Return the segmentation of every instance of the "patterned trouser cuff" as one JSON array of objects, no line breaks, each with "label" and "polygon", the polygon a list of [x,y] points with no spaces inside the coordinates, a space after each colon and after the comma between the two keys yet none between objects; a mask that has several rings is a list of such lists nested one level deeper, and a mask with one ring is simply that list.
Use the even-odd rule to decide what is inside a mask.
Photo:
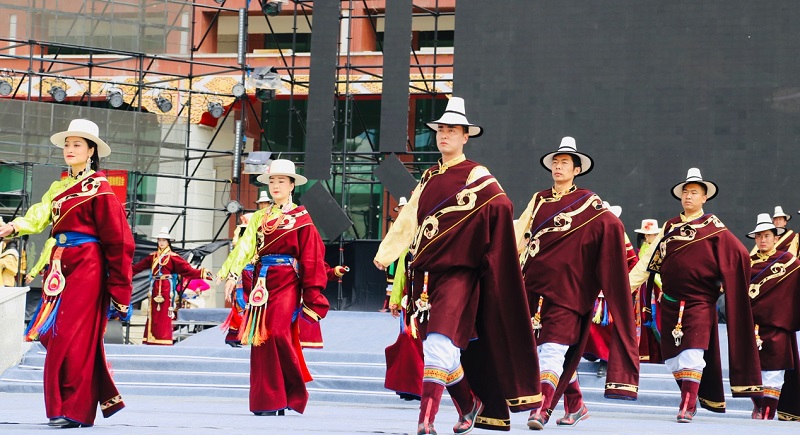
[{"label": "patterned trouser cuff", "polygon": [[702,370],[686,369],[683,369],[673,372],[673,375],[676,381],[688,381],[698,383],[700,383],[702,375]]},{"label": "patterned trouser cuff", "polygon": [[550,385],[555,389],[558,385],[559,377],[555,372],[549,370],[545,370],[541,372],[540,378],[542,383],[546,383]]},{"label": "patterned trouser cuff", "polygon": [[433,382],[444,386],[447,385],[447,382],[449,374],[446,370],[437,367],[426,366],[424,369],[423,378],[423,382]]}]

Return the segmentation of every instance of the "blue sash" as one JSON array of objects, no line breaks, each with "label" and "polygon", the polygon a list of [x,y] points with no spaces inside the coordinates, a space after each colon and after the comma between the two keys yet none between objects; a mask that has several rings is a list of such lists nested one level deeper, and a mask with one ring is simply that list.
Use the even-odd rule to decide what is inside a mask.
[{"label": "blue sash", "polygon": [[73,247],[81,245],[87,243],[98,243],[100,242],[98,238],[94,236],[82,233],[76,232],[62,232],[64,233],[55,234],[54,236],[56,243],[56,247]]}]

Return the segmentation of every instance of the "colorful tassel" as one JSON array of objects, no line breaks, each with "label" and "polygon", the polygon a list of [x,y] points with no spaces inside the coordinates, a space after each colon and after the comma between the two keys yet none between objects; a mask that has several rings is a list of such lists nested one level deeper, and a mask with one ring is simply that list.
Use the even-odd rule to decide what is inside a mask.
[{"label": "colorful tassel", "polygon": [[604,298],[598,297],[595,302],[594,311],[594,315],[591,321],[596,324],[601,324],[603,315]]}]

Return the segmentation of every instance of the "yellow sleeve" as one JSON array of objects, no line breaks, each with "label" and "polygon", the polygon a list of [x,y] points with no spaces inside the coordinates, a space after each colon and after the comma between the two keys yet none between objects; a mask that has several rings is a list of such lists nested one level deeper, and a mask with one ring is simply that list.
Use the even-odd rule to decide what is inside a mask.
[{"label": "yellow sleeve", "polygon": [[42,248],[36,263],[26,275],[35,276],[39,274],[46,265],[49,264],[52,249],[55,244],[55,239],[51,237],[47,239]]},{"label": "yellow sleeve", "polygon": [[530,232],[531,228],[533,211],[538,197],[538,193],[534,194],[528,205],[514,225],[517,245],[517,252],[521,253],[526,244],[525,238],[525,234]]},{"label": "yellow sleeve", "polygon": [[54,181],[51,185],[47,192],[43,196],[40,202],[32,205],[24,216],[16,218],[12,222],[19,235],[37,234],[43,231],[51,222],[51,213],[52,199],[65,189],[65,183],[61,181]]},{"label": "yellow sleeve", "polygon": [[399,258],[398,265],[395,271],[395,277],[392,286],[392,292],[390,297],[389,304],[400,305],[403,295],[403,290],[405,286],[406,278],[405,259],[408,249],[406,249]]},{"label": "yellow sleeve", "polygon": [[648,272],[647,267],[649,262],[652,257],[653,249],[656,249],[661,240],[664,236],[664,227],[662,227],[655,239],[654,243],[650,244],[644,254],[641,261],[639,261],[629,273],[629,284],[632,291],[638,288],[649,278],[650,272]]},{"label": "yellow sleeve", "polygon": [[238,280],[242,270],[253,258],[256,254],[257,248],[257,232],[264,215],[268,210],[264,209],[255,212],[246,228],[244,233],[238,240],[236,245],[223,264],[217,274],[218,278],[223,279],[233,278]]},{"label": "yellow sleeve", "polygon": [[380,245],[374,260],[387,267],[401,256],[402,252],[406,251],[410,246],[416,232],[417,224],[417,216],[419,199],[421,191],[419,184],[413,193],[407,205],[403,207],[396,220],[389,231],[384,238]]},{"label": "yellow sleeve", "polygon": [[788,250],[792,255],[796,257],[797,256],[798,248],[798,234],[795,234],[792,239],[792,241],[789,246]]}]

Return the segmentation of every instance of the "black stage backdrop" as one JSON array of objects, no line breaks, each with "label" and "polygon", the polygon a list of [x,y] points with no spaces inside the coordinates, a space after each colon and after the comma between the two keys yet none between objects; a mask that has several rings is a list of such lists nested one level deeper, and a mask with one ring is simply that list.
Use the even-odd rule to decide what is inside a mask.
[{"label": "black stage backdrop", "polygon": [[622,218],[631,237],[643,218],[657,218],[660,224],[681,212],[681,206],[669,193],[673,185],[685,179],[688,167],[699,167],[705,179],[718,183],[721,193],[704,208],[716,214],[741,238],[755,226],[756,215],[779,205],[795,216],[800,204],[796,170],[800,157],[800,6],[796,0],[757,2],[741,0],[672,1],[626,0],[614,1],[561,0],[553,1],[510,0],[493,2],[459,2],[456,13],[454,95],[465,97],[468,119],[485,127],[485,135],[467,143],[466,155],[489,166],[511,197],[519,214],[534,192],[552,186],[550,175],[539,163],[540,156],[556,149],[562,136],[575,136],[578,148],[594,157],[595,169],[576,183],[597,192],[602,198],[623,208]]}]

